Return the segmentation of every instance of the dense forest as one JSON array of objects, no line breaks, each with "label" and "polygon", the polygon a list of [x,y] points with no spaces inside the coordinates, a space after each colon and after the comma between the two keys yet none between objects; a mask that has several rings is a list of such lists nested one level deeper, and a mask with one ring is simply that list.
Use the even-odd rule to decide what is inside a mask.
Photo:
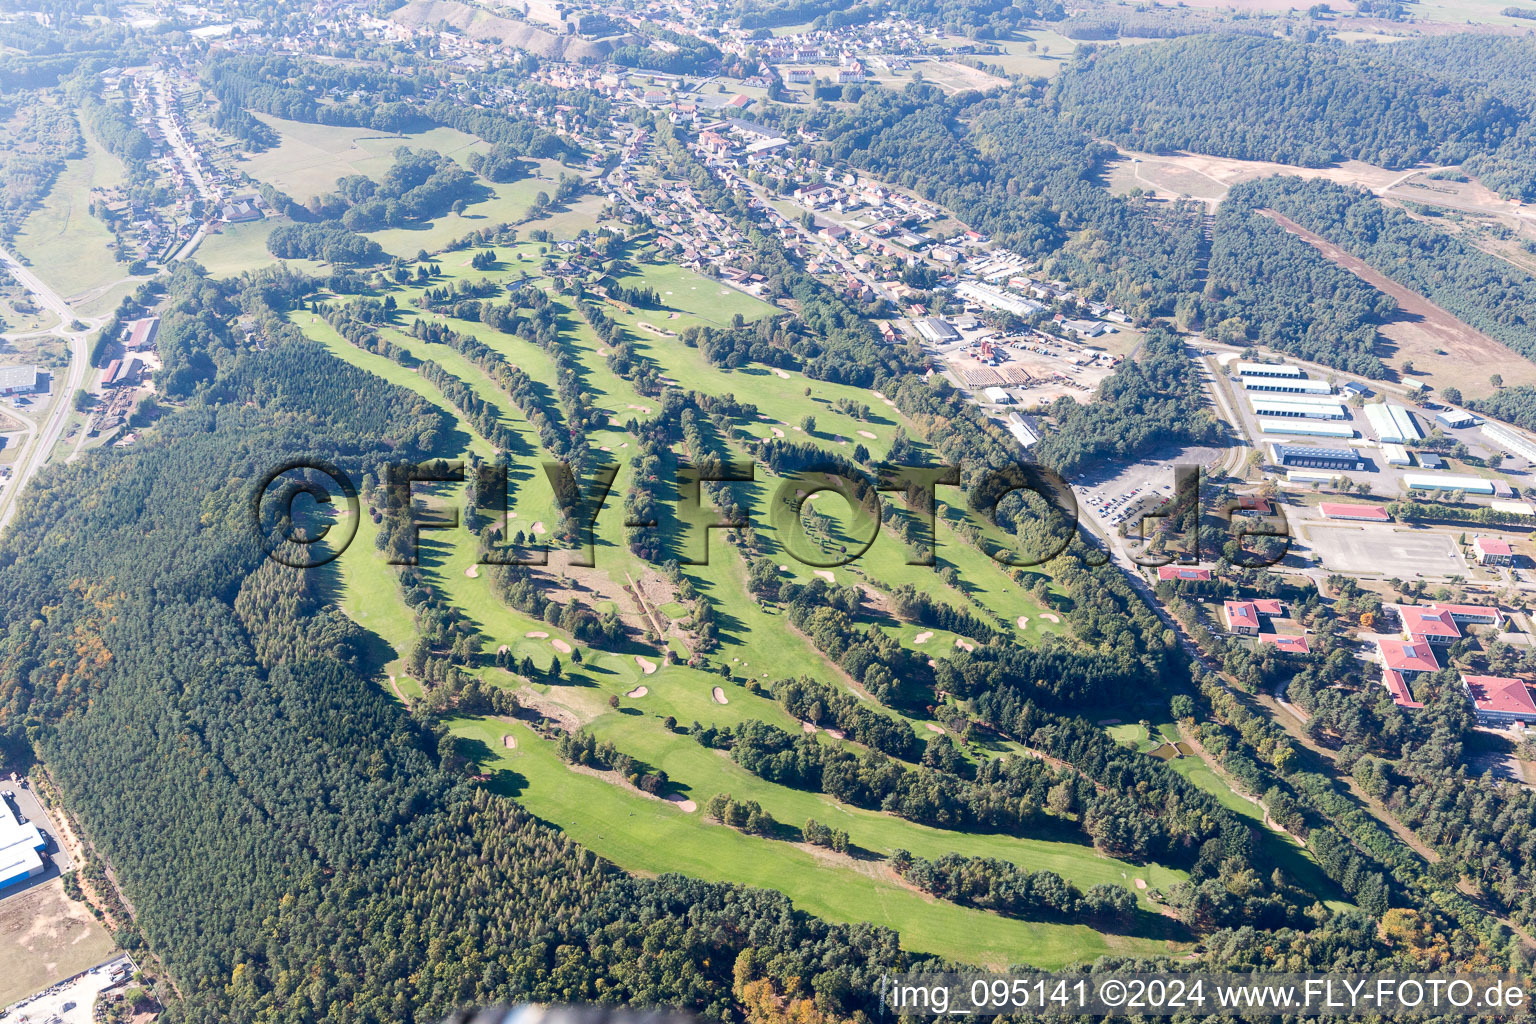
[{"label": "dense forest", "polygon": [[1259,199],[1241,191],[1222,202],[1214,221],[1208,279],[1197,322],[1185,326],[1203,327],[1209,336],[1234,344],[1254,343],[1372,378],[1384,378],[1387,369],[1377,352],[1377,326],[1397,308],[1394,300],[1328,260],[1317,249],[1259,212],[1254,204]]},{"label": "dense forest", "polygon": [[[1227,34],[1184,38],[1155,46],[1111,47],[1082,53],[1054,84],[1051,99],[1068,122],[1129,148],[1160,153],[1183,149],[1234,158],[1320,166],[1352,158],[1400,170],[1418,164],[1488,161],[1490,186],[1512,197],[1536,199],[1536,172],[1517,166],[1532,157],[1529,107],[1462,70],[1480,62],[1481,37],[1464,37],[1457,60],[1443,62],[1427,54],[1416,66],[1399,59],[1399,50],[1329,43],[1303,43],[1277,38]],[[1519,55],[1506,46],[1503,64],[1536,68],[1529,43]]]},{"label": "dense forest", "polygon": [[[1536,325],[1531,312],[1536,306],[1536,278],[1430,223],[1414,219],[1402,210],[1384,205],[1366,191],[1319,180],[1277,177],[1234,185],[1229,199],[1255,209],[1267,208],[1279,212],[1359,258],[1377,270],[1526,357],[1536,359]],[[1351,297],[1358,303],[1358,288]]]}]

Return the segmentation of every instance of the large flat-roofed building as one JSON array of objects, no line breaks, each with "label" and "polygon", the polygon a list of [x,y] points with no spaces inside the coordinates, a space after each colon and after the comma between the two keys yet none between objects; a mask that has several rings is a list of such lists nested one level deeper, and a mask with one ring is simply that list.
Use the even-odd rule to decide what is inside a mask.
[{"label": "large flat-roofed building", "polygon": [[1457,429],[1468,427],[1476,424],[1478,418],[1470,413],[1462,410],[1451,409],[1440,412],[1436,416],[1436,421],[1446,428]]},{"label": "large flat-roofed building", "polygon": [[1479,722],[1486,725],[1509,725],[1517,723],[1531,724],[1536,721],[1536,706],[1524,681],[1516,678],[1462,674],[1461,679],[1474,705]]},{"label": "large flat-roofed building", "polygon": [[1367,420],[1373,432],[1382,443],[1407,444],[1420,440],[1422,435],[1411,414],[1405,407],[1392,403],[1376,403],[1363,407]]},{"label": "large flat-roofed building", "polygon": [[915,326],[920,335],[926,340],[934,344],[940,344],[960,339],[960,333],[942,317],[932,316],[915,320]]},{"label": "large flat-roofed building", "polygon": [[35,366],[24,365],[20,366],[0,366],[0,395],[30,393],[37,390],[39,373]]},{"label": "large flat-roofed building", "polygon": [[1286,419],[1279,419],[1260,416],[1256,419],[1262,433],[1353,439],[1357,432],[1347,423],[1333,421]]},{"label": "large flat-roofed building", "polygon": [[1494,482],[1483,478],[1452,475],[1404,474],[1402,478],[1403,485],[1407,488],[1417,490],[1453,491],[1458,490],[1470,493],[1491,495],[1495,493]]},{"label": "large flat-roofed building", "polygon": [[1254,393],[1249,396],[1253,411],[1259,417],[1305,418],[1335,420],[1344,420],[1348,416],[1343,403],[1325,396],[1270,396]]},{"label": "large flat-roofed building", "polygon": [[1413,466],[1413,459],[1402,444],[1383,443],[1382,448],[1383,456],[1388,465],[1397,466]]},{"label": "large flat-roofed building", "polygon": [[42,874],[46,869],[44,858],[47,842],[36,825],[32,823],[22,824],[7,798],[0,797],[0,890],[12,885]]},{"label": "large flat-roofed building", "polygon": [[1479,428],[1482,435],[1506,453],[1536,463],[1536,445],[1513,430],[1498,424],[1486,422]]},{"label": "large flat-roofed building", "polygon": [[1288,468],[1320,469],[1342,471],[1363,471],[1367,466],[1359,451],[1353,448],[1329,448],[1271,443],[1272,461],[1277,465]]},{"label": "large flat-roofed building", "polygon": [[982,284],[964,282],[955,286],[955,294],[959,297],[992,308],[1004,310],[1020,317],[1026,317],[1047,309],[1042,303]]},{"label": "large flat-roofed building", "polygon": [[1305,372],[1300,367],[1278,364],[1247,362],[1237,362],[1236,367],[1237,372],[1244,377],[1266,377],[1305,378]]},{"label": "large flat-roofed building", "polygon": [[1249,391],[1314,394],[1328,395],[1333,393],[1333,387],[1328,382],[1302,378],[1258,377],[1246,376],[1242,378],[1243,387]]}]

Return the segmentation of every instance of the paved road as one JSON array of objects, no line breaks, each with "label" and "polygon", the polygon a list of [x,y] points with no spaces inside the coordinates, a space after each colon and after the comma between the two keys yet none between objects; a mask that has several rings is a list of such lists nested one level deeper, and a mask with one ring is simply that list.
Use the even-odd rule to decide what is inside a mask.
[{"label": "paved road", "polygon": [[77,320],[90,326],[99,323],[99,319],[80,317],[67,302],[27,268],[7,250],[0,248],[0,264],[44,307],[60,318],[60,325],[50,332],[68,340],[71,354],[69,369],[63,381],[54,380],[55,401],[41,429],[33,432],[15,467],[13,478],[0,493],[0,532],[15,514],[17,499],[31,479],[46,462],[52,450],[62,435],[73,409],[73,396],[84,384],[88,370],[88,330],[72,330],[70,324]]}]

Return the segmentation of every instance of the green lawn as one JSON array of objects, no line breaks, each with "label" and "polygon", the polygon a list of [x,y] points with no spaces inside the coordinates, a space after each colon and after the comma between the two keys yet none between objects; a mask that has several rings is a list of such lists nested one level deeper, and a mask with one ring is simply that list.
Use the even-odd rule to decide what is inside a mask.
[{"label": "green lawn", "polygon": [[41,205],[27,217],[13,244],[16,251],[27,258],[37,276],[67,298],[82,295],[111,284],[127,275],[127,266],[116,261],[110,249],[114,238],[106,226],[89,212],[90,190],[94,187],[108,187],[120,184],[125,173],[120,160],[105,151],[86,131],[86,156],[68,162]]}]

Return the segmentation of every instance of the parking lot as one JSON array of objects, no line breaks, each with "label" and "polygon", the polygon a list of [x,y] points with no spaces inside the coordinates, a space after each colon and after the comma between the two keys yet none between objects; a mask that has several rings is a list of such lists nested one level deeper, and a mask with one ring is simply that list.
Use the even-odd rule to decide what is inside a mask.
[{"label": "parking lot", "polygon": [[1129,466],[1108,469],[1095,478],[1090,478],[1074,487],[1081,510],[1111,531],[1126,520],[1159,507],[1172,498],[1176,466],[1188,466],[1206,468],[1226,456],[1223,448],[1193,447],[1178,450],[1156,458],[1143,460]]},{"label": "parking lot", "polygon": [[1408,531],[1389,526],[1328,526],[1304,523],[1296,525],[1297,534],[1324,567],[1331,571],[1356,574],[1371,574],[1402,578],[1468,575],[1469,568],[1452,534],[1427,531]]},{"label": "parking lot", "polygon": [[91,1024],[93,1016],[92,1012],[97,994],[111,987],[111,972],[116,965],[124,963],[132,971],[132,962],[126,957],[119,957],[111,962],[97,967],[10,1007],[7,1022],[27,1020],[32,1024],[51,1022],[58,1024]]}]

